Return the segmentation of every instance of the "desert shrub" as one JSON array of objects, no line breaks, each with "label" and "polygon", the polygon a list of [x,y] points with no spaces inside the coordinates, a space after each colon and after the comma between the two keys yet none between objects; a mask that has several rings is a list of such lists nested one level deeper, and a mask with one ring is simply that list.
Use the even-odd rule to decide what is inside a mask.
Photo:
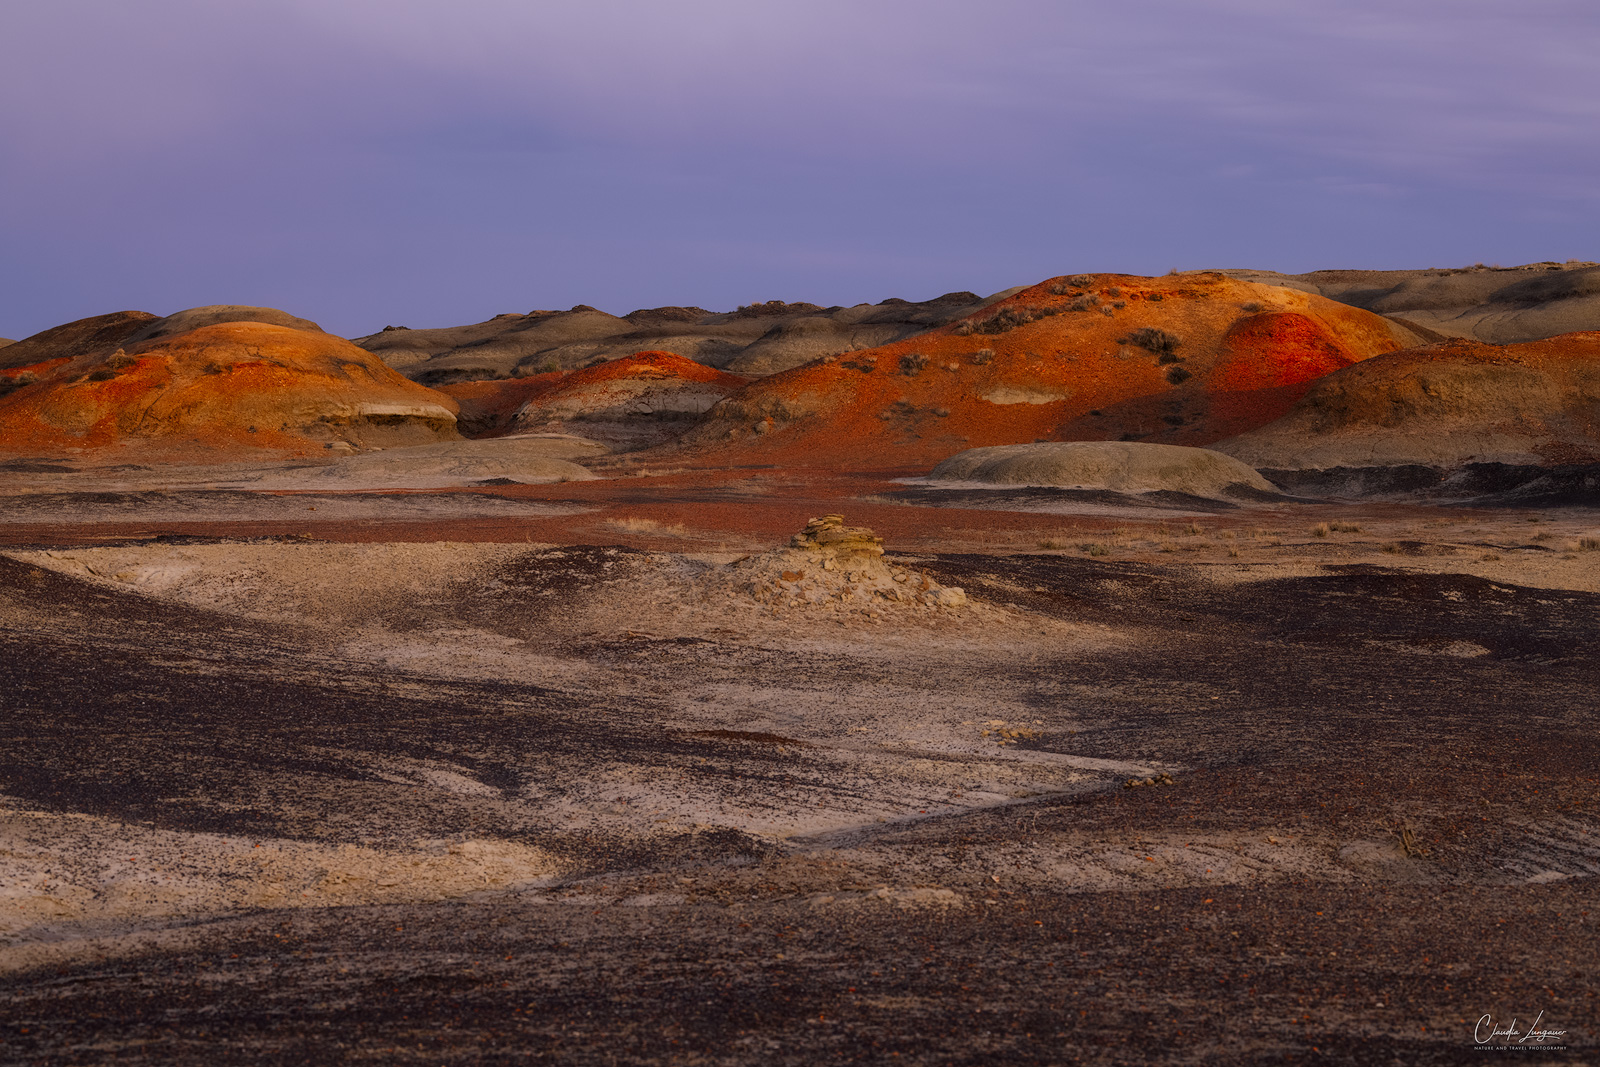
[{"label": "desert shrub", "polygon": [[1181,344],[1181,339],[1176,335],[1162,329],[1142,326],[1119,340],[1119,344],[1130,344],[1161,356],[1171,356]]},{"label": "desert shrub", "polygon": [[437,368],[419,373],[415,379],[418,383],[429,387],[464,382],[495,380],[500,377],[499,372],[489,367],[456,367],[454,368]]},{"label": "desert shrub", "polygon": [[1110,317],[1114,315],[1113,307],[1109,306],[1102,306],[1100,310],[1103,315]]},{"label": "desert shrub", "polygon": [[1120,287],[1112,287],[1106,290],[1107,295],[1113,299],[1122,297],[1123,293]]},{"label": "desert shrub", "polygon": [[1160,293],[1151,293],[1147,295],[1147,300],[1155,302],[1162,302],[1164,299],[1164,295]]},{"label": "desert shrub", "polygon": [[1258,302],[1248,302],[1241,305],[1241,309],[1250,313],[1259,313],[1262,309],[1262,305]]},{"label": "desert shrub", "polygon": [[1061,309],[1050,307],[1007,307],[1001,309],[988,317],[972,325],[971,331],[987,335],[999,334],[1034,321],[1061,313]]},{"label": "desert shrub", "polygon": [[38,380],[35,372],[25,372],[12,377],[0,376],[0,397],[12,391],[34,383]]},{"label": "desert shrub", "polygon": [[1581,550],[1588,551],[1600,551],[1600,538],[1590,537],[1584,537],[1579,540],[1578,546]]},{"label": "desert shrub", "polygon": [[970,358],[972,363],[976,365],[983,365],[987,364],[991,361],[995,354],[993,350],[989,348],[983,348],[972,352]]},{"label": "desert shrub", "polygon": [[1328,525],[1333,532],[1356,533],[1363,532],[1363,528],[1360,524],[1345,522],[1334,522]]},{"label": "desert shrub", "polygon": [[916,376],[925,368],[928,362],[928,358],[925,354],[918,352],[909,352],[899,358],[899,368],[901,373],[907,376]]},{"label": "desert shrub", "polygon": [[1095,557],[1106,556],[1110,554],[1109,548],[1102,544],[1096,543],[1085,543],[1078,546],[1080,550],[1087,555]]},{"label": "desert shrub", "polygon": [[786,303],[781,300],[770,300],[765,302],[754,302],[748,305],[741,305],[729,316],[736,319],[798,315],[809,315],[825,310],[819,305],[807,302]]},{"label": "desert shrub", "polygon": [[1167,370],[1166,377],[1169,383],[1175,386],[1183,383],[1192,377],[1192,373],[1182,366],[1178,365],[1173,365]]},{"label": "desert shrub", "polygon": [[114,370],[102,368],[91,373],[87,376],[87,380],[93,382],[98,382],[110,380],[118,376]]},{"label": "desert shrub", "polygon": [[1325,538],[1329,536],[1330,532],[1330,526],[1326,523],[1320,523],[1309,530],[1312,536],[1319,538]]},{"label": "desert shrub", "polygon": [[1083,312],[1091,310],[1100,303],[1100,297],[1096,294],[1084,294],[1068,305],[1067,310],[1074,312]]},{"label": "desert shrub", "polygon": [[603,525],[626,533],[641,534],[655,533],[674,536],[682,536],[686,531],[684,524],[664,525],[656,520],[639,517],[622,517],[603,521]]}]

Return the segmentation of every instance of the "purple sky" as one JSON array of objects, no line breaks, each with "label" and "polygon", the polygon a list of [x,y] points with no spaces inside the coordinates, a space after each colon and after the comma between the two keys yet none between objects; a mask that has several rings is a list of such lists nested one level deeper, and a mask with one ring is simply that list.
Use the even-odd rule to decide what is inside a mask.
[{"label": "purple sky", "polygon": [[1003,288],[1066,272],[1244,266],[1296,271],[1326,267],[1416,267],[1600,258],[1600,11],[1591,0],[766,0],[13,0],[0,7],[0,335],[19,337],[73,318],[132,307],[162,314],[210,302],[279,306],[340,333],[465,323],[503,312],[589,303],[615,313],[666,303],[722,308],[773,298],[830,304]]}]

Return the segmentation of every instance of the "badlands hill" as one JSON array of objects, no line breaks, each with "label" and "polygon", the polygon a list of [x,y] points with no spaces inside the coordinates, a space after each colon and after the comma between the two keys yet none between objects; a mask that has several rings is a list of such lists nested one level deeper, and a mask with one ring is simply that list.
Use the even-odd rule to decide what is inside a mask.
[{"label": "badlands hill", "polygon": [[1325,270],[1296,275],[1250,270],[1222,271],[1240,279],[1300,289],[1400,320],[1432,341],[1457,336],[1500,344],[1543,339],[1565,333],[1600,330],[1600,263],[1572,261],[1564,264],[1545,262],[1509,268],[1477,266],[1451,269],[1374,271]]},{"label": "badlands hill", "polygon": [[[6,347],[0,362],[0,451],[24,455],[135,444],[209,454],[266,448],[295,452],[425,443],[456,438],[454,400],[409,381],[360,348],[283,313],[264,314],[267,309],[236,309],[230,314],[262,312],[248,321],[216,321],[216,308],[164,318],[130,311],[67,324]],[[304,324],[305,329],[255,320],[277,316]]]},{"label": "badlands hill", "polygon": [[[78,320],[51,328],[4,347],[0,352],[0,372],[30,372],[35,376],[48,366],[55,366],[75,358],[111,350],[128,342],[133,335],[149,324],[160,320],[154,315],[139,311],[122,311]],[[6,377],[13,385],[17,373],[7,373]]]},{"label": "badlands hill", "polygon": [[476,325],[439,329],[392,327],[354,341],[409,377],[426,385],[511,378],[587,366],[649,350],[665,350],[709,366],[748,376],[770,374],[833,353],[877,346],[948,323],[984,305],[984,300],[969,292],[958,292],[918,303],[897,299],[847,308],[775,301],[750,305],[724,314],[697,308],[673,307],[642,309],[619,318],[583,304],[570,310],[504,314]]},{"label": "badlands hill", "polygon": [[1317,377],[1420,341],[1417,335],[1376,315],[1296,290],[1204,273],[1158,277],[1083,275],[1040,283],[934,331],[870,350],[832,357],[759,380],[719,404],[683,441],[705,452],[781,463],[833,464],[856,468],[926,466],[969,447],[1047,440],[1122,440],[1199,446],[1264,425],[1285,414]]},{"label": "badlands hill", "polygon": [[1395,352],[1340,370],[1315,383],[1288,414],[1270,424],[1217,445],[1218,449],[1262,469],[1324,469],[1414,465],[1449,468],[1475,463],[1535,465],[1600,463],[1600,332],[1588,332],[1504,347],[1459,339]]},{"label": "badlands hill", "polygon": [[1196,497],[1260,499],[1264,495],[1276,495],[1276,489],[1256,471],[1231,456],[1202,448],[1129,442],[1053,442],[983,447],[956,454],[937,465],[930,473],[929,481],[1000,486],[1051,487],[1110,491],[1120,493],[1180,493]]},{"label": "badlands hill", "polygon": [[569,372],[549,372],[528,378],[458,383],[439,387],[461,403],[463,426],[471,432],[574,433],[624,451],[665,443],[679,436],[693,421],[750,380],[713,369],[673,353],[645,351]]}]

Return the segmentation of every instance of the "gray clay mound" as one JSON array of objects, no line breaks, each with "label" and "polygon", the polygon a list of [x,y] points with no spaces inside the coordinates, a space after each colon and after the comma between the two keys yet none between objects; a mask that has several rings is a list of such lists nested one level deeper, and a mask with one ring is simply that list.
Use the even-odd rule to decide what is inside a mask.
[{"label": "gray clay mound", "polygon": [[405,448],[397,448],[346,457],[326,466],[296,470],[261,481],[262,488],[363,489],[423,489],[465,486],[484,482],[538,484],[593,480],[598,477],[572,459],[603,455],[608,451],[603,445],[570,435],[540,435],[472,441],[455,441]]},{"label": "gray clay mound", "polygon": [[1480,266],[1446,269],[1373,271],[1355,270],[1322,270],[1294,276],[1256,270],[1224,270],[1230,276],[1303,290],[1389,317],[1435,341],[1443,337],[1463,337],[1494,343],[1516,343],[1600,329],[1600,264],[1573,261],[1565,263],[1543,262],[1508,268]]},{"label": "gray clay mound", "polygon": [[183,333],[208,326],[232,322],[255,322],[314,332],[325,332],[315,323],[277,309],[238,305],[211,305],[184,310],[150,322],[127,339],[127,345]]},{"label": "gray clay mound", "polygon": [[1025,444],[971,449],[944,460],[931,471],[930,480],[1003,486],[1032,486],[1114,491],[1121,493],[1179,493],[1204,499],[1277,492],[1256,470],[1227,455],[1195,447],[1121,442],[1074,442]]}]

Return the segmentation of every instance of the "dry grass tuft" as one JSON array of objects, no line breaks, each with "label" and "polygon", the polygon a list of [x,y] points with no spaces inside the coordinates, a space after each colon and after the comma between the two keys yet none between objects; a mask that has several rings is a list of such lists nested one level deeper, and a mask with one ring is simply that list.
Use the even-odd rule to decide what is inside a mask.
[{"label": "dry grass tuft", "polygon": [[634,534],[652,534],[660,536],[684,536],[687,531],[683,524],[665,526],[655,520],[637,517],[624,517],[606,520],[602,525],[622,532]]}]

